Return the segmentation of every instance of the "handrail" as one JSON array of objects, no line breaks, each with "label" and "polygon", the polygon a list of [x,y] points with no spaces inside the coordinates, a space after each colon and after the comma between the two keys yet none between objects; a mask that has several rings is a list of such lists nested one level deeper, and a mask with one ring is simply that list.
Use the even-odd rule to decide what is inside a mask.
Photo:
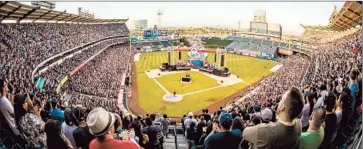
[{"label": "handrail", "polygon": [[82,48],[86,46],[90,46],[89,45],[103,41],[109,39],[119,37],[126,37],[128,36],[123,36],[118,35],[114,36],[111,36],[107,37],[94,41],[92,41],[88,43],[81,45],[65,51],[59,53],[48,58],[39,64],[35,67],[32,73],[32,82],[35,83],[34,77],[36,73],[36,71],[37,73],[40,67],[41,67],[48,62],[54,59],[55,58],[62,56],[62,55],[75,50],[81,48]]},{"label": "handrail", "polygon": [[173,131],[175,142],[175,149],[179,149],[179,145],[177,139],[176,130],[176,126],[174,126]]},{"label": "handrail", "polygon": [[355,147],[354,149],[361,149],[362,147],[362,137],[361,135],[359,139],[358,137],[358,142]]}]

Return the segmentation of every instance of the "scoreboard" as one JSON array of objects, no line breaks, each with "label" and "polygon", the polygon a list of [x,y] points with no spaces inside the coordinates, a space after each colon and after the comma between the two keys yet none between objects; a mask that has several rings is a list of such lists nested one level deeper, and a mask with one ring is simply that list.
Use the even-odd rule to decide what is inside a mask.
[{"label": "scoreboard", "polygon": [[148,38],[153,38],[163,36],[167,36],[167,30],[145,30],[144,33],[144,39],[145,37]]},{"label": "scoreboard", "polygon": [[266,34],[268,30],[268,25],[267,23],[255,22],[251,22],[251,32],[255,33],[259,33]]}]

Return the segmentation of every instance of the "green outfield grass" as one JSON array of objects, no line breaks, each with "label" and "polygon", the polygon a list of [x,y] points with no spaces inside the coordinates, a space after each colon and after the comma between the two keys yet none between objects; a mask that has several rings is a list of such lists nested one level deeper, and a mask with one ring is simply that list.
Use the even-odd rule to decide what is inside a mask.
[{"label": "green outfield grass", "polygon": [[234,41],[220,39],[216,39],[210,38],[212,39],[203,40],[204,44],[203,45],[207,48],[211,48],[224,47],[228,45]]},{"label": "green outfield grass", "polygon": [[[171,117],[179,117],[190,111],[196,112],[197,111],[211,105],[216,102],[227,97],[232,94],[248,86],[246,83],[239,83],[231,86],[216,88],[215,89],[186,96],[184,96],[183,100],[175,103],[166,102],[161,98],[165,93],[155,82],[154,80],[147,77],[145,71],[158,68],[163,63],[167,62],[167,52],[153,52],[141,54],[140,61],[135,62],[137,74],[137,90],[139,105],[146,113],[153,113],[157,112],[166,113]],[[269,70],[277,64],[276,62],[249,57],[231,54],[226,55],[227,62],[226,67],[228,67],[232,73],[238,76],[246,82],[250,84],[271,73]],[[178,93],[186,93],[196,91],[201,89],[219,86],[215,80],[196,72],[189,72],[192,77],[193,83],[186,85],[180,84],[180,79],[185,73],[166,75],[156,79],[170,92],[177,90]],[[209,54],[207,61],[214,61],[214,54]],[[183,52],[182,59],[187,59],[187,53]],[[175,52],[174,57],[177,58],[177,52]]]}]

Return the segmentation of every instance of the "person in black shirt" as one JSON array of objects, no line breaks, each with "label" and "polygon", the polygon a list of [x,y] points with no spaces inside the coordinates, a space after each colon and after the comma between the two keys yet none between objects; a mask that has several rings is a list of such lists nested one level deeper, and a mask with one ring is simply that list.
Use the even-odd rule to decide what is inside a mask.
[{"label": "person in black shirt", "polygon": [[182,126],[183,130],[183,135],[185,135],[185,131],[187,131],[185,129],[184,120],[187,116],[186,117],[185,113],[181,119]]},{"label": "person in black shirt", "polygon": [[89,149],[89,145],[91,141],[95,138],[91,133],[90,135],[89,129],[86,122],[86,109],[83,107],[76,107],[73,112],[73,114],[78,124],[78,128],[73,131],[73,136],[77,146],[75,147],[78,148],[85,149]]},{"label": "person in black shirt", "polygon": [[190,125],[191,126],[187,129],[187,133],[186,140],[187,138],[188,149],[193,149],[191,148],[195,147],[196,143],[197,138],[198,139],[196,127],[196,123],[195,122],[191,122]]},{"label": "person in black shirt", "polygon": [[207,126],[205,122],[204,121],[200,121],[197,125],[196,132],[197,130],[197,136],[196,145],[203,145],[203,142],[200,140],[204,139],[201,137],[206,137],[205,131]]},{"label": "person in black shirt", "polygon": [[206,120],[207,124],[211,119],[211,115],[208,113],[208,109],[204,109],[203,115],[205,120]]},{"label": "person in black shirt", "polygon": [[222,112],[219,118],[219,123],[214,122],[212,127],[214,127],[212,131],[207,137],[204,141],[204,145],[205,149],[237,149],[239,146],[242,139],[242,135],[240,131],[235,133],[231,131],[232,126],[233,122],[232,115],[227,112]]},{"label": "person in black shirt", "polygon": [[146,118],[145,120],[147,127],[143,128],[142,133],[147,134],[149,138],[149,142],[146,145],[145,149],[160,149],[162,148],[162,144],[163,136],[161,128],[158,126],[153,125],[153,122],[151,118]]},{"label": "person in black shirt", "polygon": [[325,123],[322,125],[325,125],[324,132],[324,137],[323,141],[320,146],[319,149],[330,149],[332,146],[333,140],[335,139],[334,136],[335,132],[336,134],[337,127],[336,129],[337,121],[337,117],[334,111],[336,102],[336,98],[334,94],[332,92],[328,92],[324,97],[323,95],[324,105],[325,109],[326,107],[326,114]]}]

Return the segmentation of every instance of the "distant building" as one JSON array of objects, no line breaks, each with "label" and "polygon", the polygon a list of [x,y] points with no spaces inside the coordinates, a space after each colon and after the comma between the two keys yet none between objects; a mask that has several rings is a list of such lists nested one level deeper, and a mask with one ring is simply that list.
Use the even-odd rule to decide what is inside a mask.
[{"label": "distant building", "polygon": [[131,32],[144,32],[142,31],[147,30],[148,22],[147,20],[132,20],[127,23],[129,23],[128,27]]},{"label": "distant building", "polygon": [[238,32],[235,32],[234,35],[251,36],[267,36],[275,38],[281,38],[282,34],[282,28],[280,24],[274,23],[270,23],[266,22],[266,11],[264,10],[255,10],[253,16],[254,14],[254,19],[251,21],[239,21],[238,24]]},{"label": "distant building", "polygon": [[266,23],[266,11],[264,10],[255,10],[253,16],[254,14],[254,22],[257,22]]}]

